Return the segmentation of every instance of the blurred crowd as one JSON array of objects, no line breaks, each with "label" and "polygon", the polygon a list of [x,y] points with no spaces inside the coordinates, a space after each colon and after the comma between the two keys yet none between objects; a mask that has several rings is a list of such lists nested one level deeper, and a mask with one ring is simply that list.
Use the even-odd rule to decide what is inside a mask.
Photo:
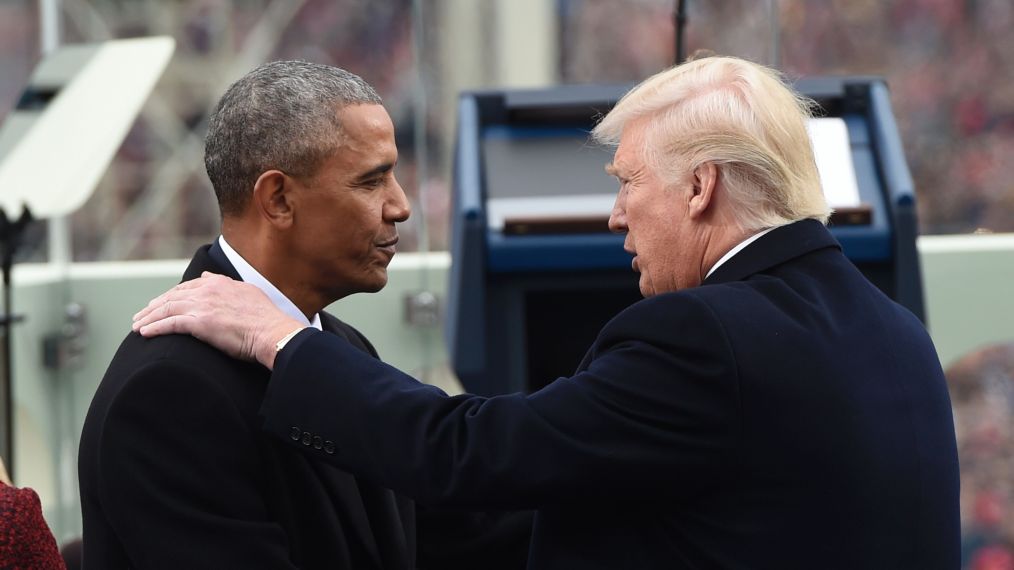
[{"label": "blurred crowd", "polygon": [[973,570],[1008,570],[1014,567],[1014,344],[1001,344],[978,350],[955,363],[946,371],[954,410],[960,464],[964,567]]},{"label": "blurred crowd", "polygon": [[[438,96],[442,24],[436,2],[421,1],[425,22],[414,22],[413,0],[305,0],[298,2],[199,0],[157,3],[122,0],[62,0],[62,43],[156,34],[171,34],[178,42],[176,56],[92,200],[72,218],[75,260],[184,258],[216,233],[218,222],[209,183],[200,160],[204,123],[213,102],[229,82],[264,60],[297,58],[345,66],[378,87],[395,120],[402,157],[398,173],[417,213],[402,231],[404,251],[417,247],[425,227],[430,249],[446,249],[449,232],[449,125],[454,119],[453,98]],[[686,44],[690,52],[700,48],[745,57],[782,68],[790,78],[821,74],[872,74],[887,77],[918,197],[922,233],[1014,232],[1014,161],[1005,160],[1014,146],[1014,42],[1014,4],[1006,0],[724,0],[720,2],[687,2]],[[557,5],[560,83],[633,82],[674,63],[673,0],[544,0]],[[11,109],[39,54],[38,3],[33,0],[11,0],[0,5],[0,120]],[[416,59],[425,78],[425,108],[417,112]],[[424,115],[425,136],[415,137],[417,113]],[[497,0],[476,0],[494,18]],[[419,170],[416,156],[426,156],[426,168]],[[476,48],[495,51],[496,41]]]}]

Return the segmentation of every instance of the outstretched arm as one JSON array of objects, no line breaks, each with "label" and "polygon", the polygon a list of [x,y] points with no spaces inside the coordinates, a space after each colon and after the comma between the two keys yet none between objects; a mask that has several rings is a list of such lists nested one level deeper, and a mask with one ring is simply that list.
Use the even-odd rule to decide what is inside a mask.
[{"label": "outstretched arm", "polygon": [[[538,392],[485,398],[466,394],[452,397],[364,354],[334,335],[307,330],[298,334],[280,354],[261,410],[266,430],[307,453],[374,480],[422,503],[485,509],[537,508],[558,502],[596,500],[656,500],[685,498],[736,473],[734,451],[738,435],[738,391],[735,364],[708,309],[699,305],[682,309],[679,315],[666,315],[655,305],[615,319],[598,338],[589,368],[570,378],[560,378]],[[672,325],[653,336],[639,331],[651,317]]]},{"label": "outstretched arm", "polygon": [[294,337],[275,361],[275,343],[300,325],[279,313],[260,292],[225,278],[207,276],[178,286],[150,303],[134,324],[144,334],[189,333],[235,356],[257,360],[274,371],[262,411],[266,429],[296,447],[421,501],[484,508],[532,508],[549,502],[604,497],[612,498],[685,496],[734,473],[730,454],[737,436],[738,376],[724,333],[710,309],[692,298],[679,303],[640,302],[612,321],[600,335],[590,367],[574,377],[559,379],[537,393],[484,398],[468,395],[452,397],[370,357],[334,335],[305,329]]}]

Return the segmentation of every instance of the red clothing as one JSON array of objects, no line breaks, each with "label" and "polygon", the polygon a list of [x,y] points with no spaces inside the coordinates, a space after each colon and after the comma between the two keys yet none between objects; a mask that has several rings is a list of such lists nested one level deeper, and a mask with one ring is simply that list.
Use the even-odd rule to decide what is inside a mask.
[{"label": "red clothing", "polygon": [[33,490],[28,488],[19,489],[0,482],[0,568],[7,570],[65,570],[65,564],[59,553],[56,542],[43,517],[39,498]]}]

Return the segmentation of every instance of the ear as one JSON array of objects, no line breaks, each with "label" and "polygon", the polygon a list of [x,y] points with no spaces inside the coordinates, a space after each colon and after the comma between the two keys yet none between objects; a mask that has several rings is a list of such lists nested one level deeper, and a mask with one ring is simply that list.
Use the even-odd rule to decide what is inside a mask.
[{"label": "ear", "polygon": [[293,214],[292,192],[295,185],[295,180],[279,170],[268,170],[261,174],[255,183],[253,191],[253,206],[262,219],[279,229],[288,227],[292,224]]},{"label": "ear", "polygon": [[688,215],[692,218],[697,218],[704,215],[712,204],[718,182],[718,178],[719,174],[717,166],[711,162],[705,162],[694,169],[692,181],[692,192],[688,206]]}]

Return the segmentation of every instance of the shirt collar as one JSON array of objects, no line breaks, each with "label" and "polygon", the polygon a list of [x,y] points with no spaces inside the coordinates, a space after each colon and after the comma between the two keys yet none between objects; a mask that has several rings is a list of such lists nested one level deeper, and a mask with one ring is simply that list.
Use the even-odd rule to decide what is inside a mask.
[{"label": "shirt collar", "polygon": [[773,230],[778,226],[765,229],[747,238],[731,249],[714,264],[705,276],[705,280],[719,267],[756,240]]},{"label": "shirt collar", "polygon": [[265,278],[228,244],[223,235],[218,237],[219,244],[227,258],[234,267],[244,282],[254,285],[264,292],[275,305],[279,309],[287,315],[309,326],[322,330],[321,322],[319,313],[315,314],[312,322],[301,312],[297,306],[269,281]]}]

